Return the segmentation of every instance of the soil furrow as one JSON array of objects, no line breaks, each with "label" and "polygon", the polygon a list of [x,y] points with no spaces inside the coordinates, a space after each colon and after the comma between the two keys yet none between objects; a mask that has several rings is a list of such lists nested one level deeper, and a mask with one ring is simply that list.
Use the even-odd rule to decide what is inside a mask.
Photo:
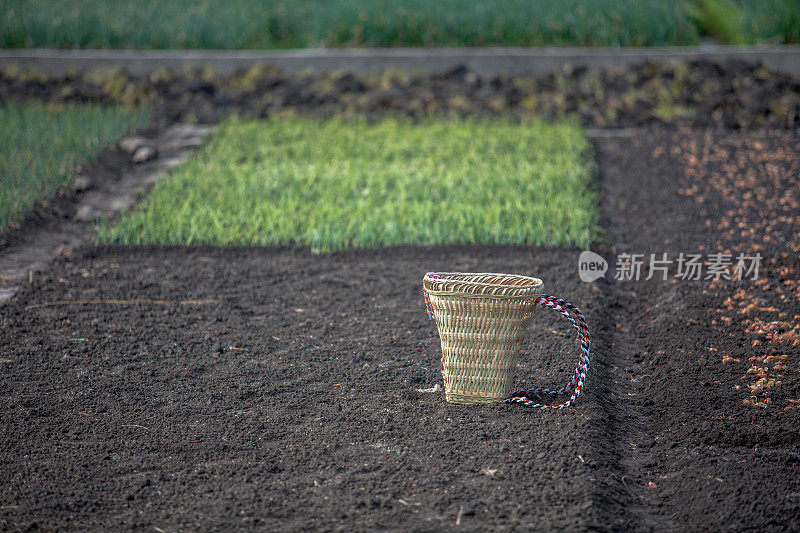
[{"label": "soil furrow", "polygon": [[[595,352],[594,376],[604,384],[605,407],[609,415],[605,437],[613,462],[613,480],[611,488],[599,483],[596,489],[606,494],[616,493],[620,509],[611,511],[602,523],[606,526],[618,525],[628,530],[666,531],[675,529],[675,524],[663,510],[663,504],[654,498],[648,483],[646,466],[652,461],[644,415],[636,403],[637,392],[632,385],[634,364],[633,355],[638,347],[630,332],[634,326],[633,303],[637,295],[633,289],[613,279],[614,264],[611,264],[605,277],[594,282],[603,291],[604,311],[595,336],[599,342]],[[599,187],[602,193],[601,226],[607,231],[612,243],[599,245],[594,250],[609,259],[616,249],[629,249],[628,239],[621,226],[623,222],[618,215],[618,183],[605,157],[599,159]],[[596,152],[602,154],[608,144],[628,143],[631,138],[642,134],[644,130],[632,130],[621,136],[592,136]]]}]

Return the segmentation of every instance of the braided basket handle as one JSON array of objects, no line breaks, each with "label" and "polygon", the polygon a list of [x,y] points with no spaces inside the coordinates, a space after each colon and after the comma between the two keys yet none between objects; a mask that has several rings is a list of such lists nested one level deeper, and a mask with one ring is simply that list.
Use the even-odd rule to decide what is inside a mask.
[{"label": "braided basket handle", "polygon": [[[569,383],[561,389],[555,390],[537,388],[513,392],[503,403],[515,403],[534,408],[544,409],[549,408],[562,409],[570,406],[580,394],[585,381],[589,362],[590,346],[589,328],[583,315],[577,307],[570,303],[558,298],[543,294],[536,299],[537,303],[555,310],[562,314],[576,328],[581,344],[580,360]],[[559,404],[542,404],[531,398],[537,396],[572,394],[566,402]]]}]

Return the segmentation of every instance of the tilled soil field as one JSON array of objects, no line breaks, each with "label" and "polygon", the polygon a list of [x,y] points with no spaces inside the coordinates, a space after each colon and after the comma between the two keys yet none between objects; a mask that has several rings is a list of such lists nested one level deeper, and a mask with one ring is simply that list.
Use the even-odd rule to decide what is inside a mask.
[{"label": "tilled soil field", "polygon": [[[577,251],[495,247],[397,248],[318,255],[291,249],[134,248],[89,249],[38,278],[3,310],[3,524],[5,528],[203,528],[239,525],[279,528],[407,528],[528,529],[532,527],[668,529],[674,528],[773,529],[798,526],[800,507],[797,398],[797,344],[754,344],[743,323],[717,324],[727,297],[748,283],[711,287],[709,282],[579,282],[576,270]],[[569,411],[534,411],[508,405],[484,408],[448,406],[440,394],[418,392],[437,381],[439,348],[434,325],[425,315],[418,284],[425,271],[439,269],[507,271],[537,274],[545,280],[547,291],[581,304],[594,331],[594,354],[585,396]],[[608,256],[626,250],[703,250],[716,244],[716,230],[704,230],[706,213],[722,212],[724,197],[706,196],[701,210],[681,192],[698,182],[686,169],[715,167],[710,160],[687,164],[695,146],[729,146],[731,160],[742,161],[754,141],[776,152],[797,142],[793,133],[676,132],[655,129],[626,140],[606,140],[598,143],[606,224],[616,238],[615,249],[597,249]],[[518,385],[556,385],[568,377],[578,355],[570,331],[555,313],[540,310],[524,353]],[[765,358],[779,350],[780,383],[752,403],[752,357]],[[764,250],[766,280],[798,265],[780,242]],[[792,197],[791,183],[771,179],[771,197]],[[781,301],[782,312],[797,313],[797,301]]]},{"label": "tilled soil field", "polygon": [[[392,248],[313,255],[305,250],[138,247],[85,248],[39,274],[0,311],[0,530],[206,529],[239,527],[269,529],[468,529],[783,530],[800,529],[800,297],[797,282],[800,265],[800,141],[792,121],[797,84],[753,71],[744,77],[761,81],[743,91],[706,90],[730,105],[674,116],[668,124],[597,136],[598,184],[603,193],[603,221],[611,242],[594,249],[610,261],[607,278],[584,284],[577,275],[578,250],[513,247]],[[466,407],[446,405],[442,393],[420,392],[437,383],[440,351],[434,323],[427,319],[419,288],[428,270],[504,271],[532,274],[544,279],[546,292],[579,304],[593,329],[593,354],[585,393],[570,410],[536,411],[514,406]],[[763,255],[758,280],[678,280],[674,262],[666,280],[614,281],[617,254],[703,254],[717,253]],[[555,312],[538,310],[518,373],[517,386],[558,386],[568,379],[579,355],[573,332]],[[610,123],[625,126],[655,123],[652,100],[639,117]],[[441,78],[444,85],[468,83],[470,73],[454,72]],[[757,102],[747,94],[752,87],[768,87]],[[13,245],[34,219],[3,241]],[[702,68],[735,78],[735,70]],[[32,95],[16,87],[13,98]],[[753,129],[763,122],[775,129]]]},{"label": "tilled soil field", "polygon": [[[457,524],[468,529],[519,527],[583,528],[612,519],[624,524],[624,509],[613,505],[614,491],[599,490],[613,479],[615,444],[608,427],[610,398],[599,355],[590,390],[573,409],[542,412],[513,407],[472,408],[446,405],[441,395],[415,391],[433,386],[439,375],[439,346],[434,324],[427,319],[420,291],[421,276],[430,269],[503,270],[534,273],[546,280],[548,290],[582,304],[591,323],[600,325],[601,294],[572,275],[574,255],[572,251],[503,248],[387,249],[319,256],[292,250],[113,248],[88,251],[85,257],[59,265],[3,310],[2,521],[5,527],[100,528],[158,527],[168,529],[250,526],[298,529],[373,528],[436,529]],[[555,386],[569,379],[578,351],[565,321],[542,309],[533,329],[519,383]],[[133,300],[139,303],[74,303],[83,300]],[[598,340],[598,353],[609,353]]]},{"label": "tilled soil field", "polygon": [[96,101],[151,106],[158,121],[180,121],[215,122],[229,113],[260,117],[274,117],[300,113],[320,116],[357,114],[371,117],[398,114],[414,118],[504,115],[523,118],[535,115],[549,118],[574,117],[583,125],[597,128],[630,127],[658,124],[736,128],[766,127],[789,129],[800,127],[800,84],[796,79],[762,66],[733,61],[723,64],[695,61],[660,65],[652,63],[613,70],[565,68],[545,77],[499,75],[485,78],[459,66],[447,72],[419,75],[391,71],[371,76],[357,76],[346,72],[312,75],[291,74],[269,66],[256,66],[245,72],[222,76],[207,70],[179,73],[158,70],[149,76],[134,76],[118,70],[101,69],[57,77],[12,69],[0,70],[0,101],[34,98],[51,102]]}]

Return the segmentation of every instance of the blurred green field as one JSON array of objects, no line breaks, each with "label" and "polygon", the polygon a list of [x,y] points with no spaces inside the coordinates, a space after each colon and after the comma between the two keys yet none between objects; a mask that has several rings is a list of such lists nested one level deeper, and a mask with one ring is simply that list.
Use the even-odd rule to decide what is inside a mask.
[{"label": "blurred green field", "polygon": [[796,0],[563,0],[555,3],[542,0],[341,0],[230,0],[226,2],[203,0],[0,0],[0,47],[131,48],[161,49],[166,48],[244,49],[361,46],[562,46],[644,46],[697,44],[702,32],[710,32],[724,42],[800,42],[800,3]]},{"label": "blurred green field", "polygon": [[782,44],[793,44],[800,43],[800,0],[687,0],[689,16],[702,34],[712,36],[724,44],[756,44],[761,43]]},{"label": "blurred green field", "polygon": [[519,244],[587,247],[597,234],[598,198],[591,185],[592,166],[588,143],[580,128],[574,123],[553,124],[540,121],[521,124],[504,120],[484,121],[433,121],[416,124],[398,118],[371,124],[364,121],[294,119],[262,121],[228,120],[198,155],[178,168],[170,179],[159,182],[142,202],[115,224],[103,223],[98,227],[99,242],[120,244],[301,245],[323,252],[342,248],[410,244],[426,245],[456,243]]},{"label": "blurred green field", "polygon": [[22,220],[30,212],[37,201],[46,201],[69,182],[75,165],[81,162],[88,162],[95,158],[103,148],[113,143],[127,131],[147,124],[147,114],[142,110],[134,112],[117,107],[105,107],[94,104],[88,105],[49,106],[37,103],[22,105],[10,104],[0,106],[0,211],[0,230]]}]

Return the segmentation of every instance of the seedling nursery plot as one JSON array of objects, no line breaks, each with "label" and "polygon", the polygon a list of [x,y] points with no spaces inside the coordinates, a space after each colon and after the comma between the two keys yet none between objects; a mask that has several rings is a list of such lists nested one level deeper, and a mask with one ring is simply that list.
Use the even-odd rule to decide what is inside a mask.
[{"label": "seedling nursery plot", "polygon": [[569,245],[589,246],[596,229],[598,215],[586,138],[575,124],[515,123],[507,121],[442,121],[413,124],[405,120],[388,119],[372,125],[362,121],[293,119],[272,121],[228,121],[202,153],[168,180],[160,183],[139,207],[120,221],[100,228],[99,239],[101,243],[140,244],[299,245],[324,252],[351,247],[451,244],[455,243]]},{"label": "seedling nursery plot", "polygon": [[[258,70],[239,77],[195,81],[190,74],[126,80],[132,91],[115,91],[119,78],[83,73],[31,82],[23,72],[0,76],[1,92],[52,114],[67,100],[101,97],[116,129],[101,138],[106,149],[64,158],[59,142],[44,142],[31,153],[63,162],[59,197],[44,193],[0,234],[3,260],[55,227],[91,227],[95,240],[80,246],[61,243],[49,266],[27,270],[15,294],[0,305],[0,525],[7,530],[364,529],[436,530],[629,529],[789,530],[800,528],[798,275],[800,146],[792,117],[798,83],[762,67],[698,64],[661,69],[647,65],[616,73],[589,71],[557,78],[483,78],[462,69],[412,80],[337,75],[317,78]],[[568,409],[534,409],[512,404],[458,405],[447,403],[441,385],[442,354],[437,322],[428,318],[421,282],[426,272],[505,272],[540,278],[545,292],[579,305],[591,334],[591,355],[582,392]],[[219,127],[193,156],[161,176],[135,206],[93,223],[71,221],[89,193],[69,186],[77,163],[96,191],[107,191],[168,157],[164,135],[178,118],[205,117]],[[534,312],[519,353],[513,390],[567,385],[581,356],[575,328],[543,303]],[[582,281],[578,258],[586,251],[608,271],[595,281]],[[3,130],[29,108],[26,103],[2,106]],[[130,153],[159,139],[153,161],[136,163]],[[148,127],[143,114],[109,107],[146,102],[154,111]],[[22,150],[22,140],[0,145],[4,162]],[[594,112],[584,88],[617,113]],[[532,397],[538,403],[561,404],[570,394]],[[88,128],[100,107],[77,110]],[[738,258],[760,266],[734,276]],[[446,309],[431,291],[436,313]],[[686,274],[689,254],[698,272]],[[651,88],[662,100],[641,98]]]}]

